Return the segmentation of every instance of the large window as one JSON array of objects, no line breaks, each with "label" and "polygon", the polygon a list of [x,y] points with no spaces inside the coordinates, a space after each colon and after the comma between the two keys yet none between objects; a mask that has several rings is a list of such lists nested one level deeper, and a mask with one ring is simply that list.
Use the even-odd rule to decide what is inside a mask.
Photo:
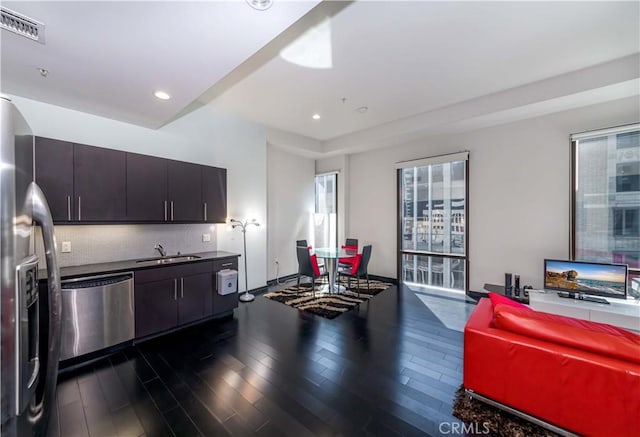
[{"label": "large window", "polygon": [[331,173],[323,174],[315,176],[315,213],[313,217],[314,239],[315,247],[337,247],[337,241],[337,173]]},{"label": "large window", "polygon": [[402,281],[459,291],[467,291],[467,181],[468,153],[463,153],[398,164],[399,234],[399,272]]},{"label": "large window", "polygon": [[630,278],[640,275],[640,125],[634,125],[571,136],[574,157],[573,168],[573,198],[574,212],[572,216],[572,246],[574,259],[578,260],[629,264]]}]

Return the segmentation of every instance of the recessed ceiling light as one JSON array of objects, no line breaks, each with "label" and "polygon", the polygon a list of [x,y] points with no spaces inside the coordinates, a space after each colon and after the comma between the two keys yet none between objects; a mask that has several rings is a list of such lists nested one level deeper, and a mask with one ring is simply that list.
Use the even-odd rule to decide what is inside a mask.
[{"label": "recessed ceiling light", "polygon": [[314,120],[319,120],[321,118],[320,114],[316,114],[318,113],[314,114],[313,113],[312,118]]},{"label": "recessed ceiling light", "polygon": [[167,100],[171,99],[171,96],[166,92],[159,90],[158,90],[154,92],[154,96],[159,99],[162,100]]},{"label": "recessed ceiling light", "polygon": [[362,114],[366,113],[368,111],[368,107],[366,106],[362,106],[358,108],[357,107],[356,111]]},{"label": "recessed ceiling light", "polygon": [[246,0],[249,5],[253,8],[257,10],[263,11],[268,9],[272,6],[273,2],[273,0]]}]

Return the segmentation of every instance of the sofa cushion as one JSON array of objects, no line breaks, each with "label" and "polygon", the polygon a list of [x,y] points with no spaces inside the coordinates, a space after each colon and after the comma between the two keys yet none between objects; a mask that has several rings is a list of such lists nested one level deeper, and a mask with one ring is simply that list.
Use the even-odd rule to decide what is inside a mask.
[{"label": "sofa cushion", "polygon": [[612,357],[640,364],[640,335],[628,331],[611,325],[542,312],[522,309],[499,303],[494,309],[494,327],[530,337]]},{"label": "sofa cushion", "polygon": [[493,307],[495,308],[496,305],[501,304],[524,309],[531,311],[534,311],[530,307],[519,302],[513,300],[503,295],[491,292],[487,292],[491,301]]}]

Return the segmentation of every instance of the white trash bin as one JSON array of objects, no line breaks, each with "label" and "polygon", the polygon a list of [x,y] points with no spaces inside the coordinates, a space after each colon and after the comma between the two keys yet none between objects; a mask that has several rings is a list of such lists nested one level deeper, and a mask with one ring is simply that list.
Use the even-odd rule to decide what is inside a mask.
[{"label": "white trash bin", "polygon": [[235,270],[229,269],[220,270],[217,274],[217,289],[219,295],[226,295],[238,292],[237,291],[238,272]]}]

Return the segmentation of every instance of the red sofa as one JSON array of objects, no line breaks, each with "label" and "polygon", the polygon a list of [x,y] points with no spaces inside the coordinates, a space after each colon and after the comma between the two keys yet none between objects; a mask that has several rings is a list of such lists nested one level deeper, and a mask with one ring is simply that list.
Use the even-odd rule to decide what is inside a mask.
[{"label": "red sofa", "polygon": [[467,322],[464,333],[464,369],[463,384],[466,389],[557,426],[581,435],[606,436],[640,436],[640,336],[613,326],[591,322],[500,304],[494,306],[488,298],[480,301]]}]

